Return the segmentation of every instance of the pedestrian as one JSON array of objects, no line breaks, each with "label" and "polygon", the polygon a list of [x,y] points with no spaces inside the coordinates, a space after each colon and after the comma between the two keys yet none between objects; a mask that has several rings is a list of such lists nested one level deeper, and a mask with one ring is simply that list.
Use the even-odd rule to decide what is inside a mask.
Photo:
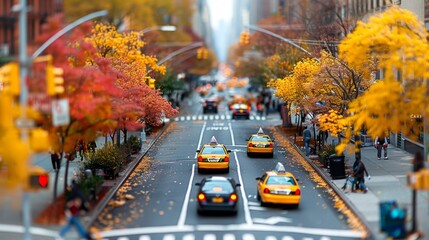
[{"label": "pedestrian", "polygon": [[307,156],[309,156],[310,152],[309,146],[311,138],[311,131],[308,125],[305,130],[303,132],[303,138],[304,144],[306,155]]},{"label": "pedestrian", "polygon": [[256,107],[257,109],[257,111],[260,117],[262,117],[264,112],[265,106],[263,103],[259,102],[258,102]]},{"label": "pedestrian", "polygon": [[374,144],[377,150],[377,157],[379,161],[381,158],[382,148],[384,151],[384,159],[388,159],[387,152],[388,142],[386,137],[381,137],[377,136],[374,142]]},{"label": "pedestrian", "polygon": [[95,141],[91,141],[88,145],[87,149],[93,153],[95,153],[95,149],[97,148],[97,145]]},{"label": "pedestrian", "polygon": [[60,153],[55,151],[51,151],[51,160],[52,166],[54,170],[55,171],[59,171],[61,166],[61,158],[62,158]]},{"label": "pedestrian", "polygon": [[365,175],[365,173],[368,178],[369,181],[371,178],[364,164],[360,159],[356,159],[355,163],[353,165],[354,184],[352,186],[352,191],[355,191],[356,185],[355,187],[356,183],[358,185],[360,190],[364,193],[366,193],[368,190],[365,184],[365,178],[364,180]]},{"label": "pedestrian", "polygon": [[71,227],[74,225],[80,236],[86,239],[92,239],[91,234],[85,230],[81,223],[79,219],[79,215],[82,210],[88,212],[87,202],[84,195],[80,190],[75,180],[72,180],[72,184],[71,189],[68,193],[65,209],[65,212],[67,220],[66,224],[60,231],[59,235],[60,239],[64,239],[64,237]]},{"label": "pedestrian", "polygon": [[81,139],[78,141],[78,145],[77,146],[81,161],[83,161],[84,155],[86,152],[86,146],[85,142]]}]

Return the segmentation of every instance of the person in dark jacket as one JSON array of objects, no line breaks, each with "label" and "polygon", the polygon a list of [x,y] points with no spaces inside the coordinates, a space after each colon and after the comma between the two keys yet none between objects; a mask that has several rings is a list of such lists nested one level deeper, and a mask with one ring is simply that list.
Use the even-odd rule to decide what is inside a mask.
[{"label": "person in dark jacket", "polygon": [[381,137],[377,136],[374,142],[374,144],[377,149],[377,157],[379,161],[381,158],[381,154],[383,148],[384,151],[384,159],[388,159],[387,152],[388,142],[386,137]]},{"label": "person in dark jacket", "polygon": [[[367,188],[365,184],[365,178],[364,180],[365,173],[367,176],[369,181],[371,178],[363,162],[359,159],[357,159],[353,165],[353,168],[354,182],[358,184],[360,190],[364,193],[366,193],[368,189]],[[355,189],[355,185],[353,183],[352,187],[352,191],[356,190]]]},{"label": "person in dark jacket", "polygon": [[53,151],[53,152],[49,153],[51,154],[51,161],[53,168],[55,171],[59,171],[61,166],[61,154],[58,152]]},{"label": "person in dark jacket", "polygon": [[65,212],[67,220],[66,225],[61,229],[59,235],[62,240],[70,228],[74,225],[81,237],[90,240],[92,239],[91,234],[85,230],[81,223],[79,219],[79,215],[81,210],[85,211],[89,211],[87,207],[87,202],[84,195],[79,188],[75,180],[73,179],[71,189],[67,196],[67,200],[65,208]]}]

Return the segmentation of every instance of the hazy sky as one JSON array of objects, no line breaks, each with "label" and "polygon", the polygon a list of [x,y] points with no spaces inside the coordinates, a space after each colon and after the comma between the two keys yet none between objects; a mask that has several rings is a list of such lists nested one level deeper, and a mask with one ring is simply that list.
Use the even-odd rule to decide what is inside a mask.
[{"label": "hazy sky", "polygon": [[228,46],[229,43],[228,38],[230,35],[231,27],[230,29],[231,22],[233,2],[232,0],[207,0],[210,9],[210,13],[213,31],[214,45],[216,54],[221,62],[225,62],[226,61]]}]

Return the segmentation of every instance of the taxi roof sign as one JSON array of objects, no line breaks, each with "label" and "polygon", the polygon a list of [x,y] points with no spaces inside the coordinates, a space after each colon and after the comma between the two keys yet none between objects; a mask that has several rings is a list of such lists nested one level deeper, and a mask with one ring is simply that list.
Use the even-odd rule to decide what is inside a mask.
[{"label": "taxi roof sign", "polygon": [[263,130],[261,129],[263,128],[259,128],[258,132],[256,133],[259,134],[264,134]]},{"label": "taxi roof sign", "polygon": [[213,135],[210,141],[210,144],[218,144],[218,143],[215,137]]},{"label": "taxi roof sign", "polygon": [[276,166],[274,171],[277,173],[281,173],[282,174],[286,173],[286,170],[283,164],[279,162],[278,162]]}]

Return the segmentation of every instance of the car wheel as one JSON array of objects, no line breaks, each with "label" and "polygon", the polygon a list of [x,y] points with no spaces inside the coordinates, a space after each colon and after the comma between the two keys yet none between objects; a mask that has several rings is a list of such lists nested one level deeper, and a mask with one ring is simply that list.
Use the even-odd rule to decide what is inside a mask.
[{"label": "car wheel", "polygon": [[257,192],[257,200],[262,202],[261,199],[259,192]]},{"label": "car wheel", "polygon": [[235,117],[236,116],[232,115],[232,119],[235,119]]},{"label": "car wheel", "polygon": [[201,209],[197,209],[197,214],[199,215],[203,215],[204,213]]},{"label": "car wheel", "polygon": [[214,112],[217,114],[218,112],[217,108]]},{"label": "car wheel", "polygon": [[270,153],[269,156],[271,158],[275,157],[274,156],[274,153]]},{"label": "car wheel", "polygon": [[249,152],[247,152],[247,156],[250,157],[253,155]]},{"label": "car wheel", "polygon": [[198,173],[202,173],[203,170],[199,168],[197,170]]},{"label": "car wheel", "polygon": [[292,206],[294,209],[298,209],[299,208],[299,204],[294,204]]},{"label": "car wheel", "polygon": [[229,173],[229,166],[225,171],[225,173]]},{"label": "car wheel", "polygon": [[206,114],[207,111],[204,109],[203,112],[203,114]]},{"label": "car wheel", "polygon": [[260,205],[261,207],[262,205],[262,207],[267,205],[262,201],[262,200],[261,198]]},{"label": "car wheel", "polygon": [[247,116],[246,119],[249,120],[250,118],[250,116]]}]

